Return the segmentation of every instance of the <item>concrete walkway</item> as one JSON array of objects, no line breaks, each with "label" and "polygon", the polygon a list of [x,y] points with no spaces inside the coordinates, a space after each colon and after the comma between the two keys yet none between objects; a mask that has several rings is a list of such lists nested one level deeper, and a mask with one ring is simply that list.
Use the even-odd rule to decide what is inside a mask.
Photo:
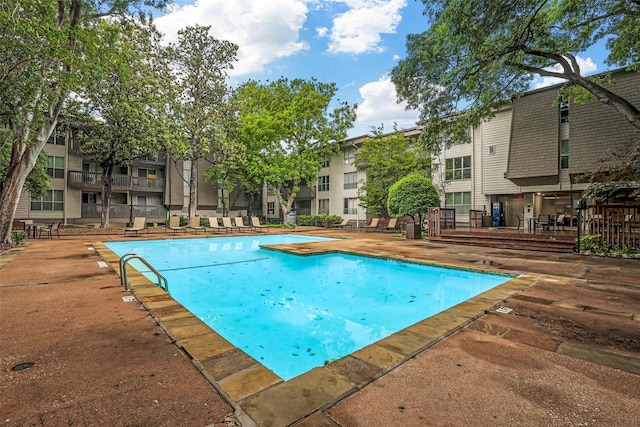
[{"label": "concrete walkway", "polygon": [[[635,425],[640,417],[640,277],[640,261],[430,243],[399,238],[390,233],[364,233],[328,230],[308,230],[304,232],[347,238],[328,249],[319,244],[280,249],[309,253],[336,250],[516,274],[520,276],[502,290],[425,321],[359,352],[285,383],[222,342],[202,346],[193,336],[211,336],[163,295],[149,294],[143,280],[135,285],[137,300],[125,303],[117,275],[109,268],[100,268],[99,261],[114,264],[108,253],[102,251],[97,240],[122,239],[122,235],[90,236],[64,236],[59,240],[34,240],[26,247],[0,255],[0,358],[3,377],[0,386],[0,421],[7,425],[235,425],[241,421],[246,425],[367,426],[484,425]],[[508,313],[495,311],[502,306],[513,309]],[[169,236],[157,234],[140,238]]]}]

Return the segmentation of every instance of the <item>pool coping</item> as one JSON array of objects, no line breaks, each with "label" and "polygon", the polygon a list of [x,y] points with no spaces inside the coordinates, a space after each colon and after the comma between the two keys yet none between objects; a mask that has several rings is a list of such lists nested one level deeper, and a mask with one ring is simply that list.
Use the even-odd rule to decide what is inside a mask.
[{"label": "pool coping", "polygon": [[[512,275],[512,279],[438,314],[425,319],[340,359],[311,370],[288,381],[282,379],[218,334],[152,282],[135,270],[128,271],[129,284],[135,296],[176,345],[184,351],[203,375],[229,402],[247,425],[290,425],[331,406],[384,375],[500,305],[505,300],[531,286],[543,276],[498,270],[488,267],[474,268],[454,262],[447,264],[426,262],[418,259],[396,255],[379,247],[355,250],[349,247],[349,240],[336,240],[328,242],[264,245],[270,249],[301,255],[332,253],[343,253],[411,262],[502,275]],[[119,276],[119,257],[101,241],[93,243],[95,250]]]}]

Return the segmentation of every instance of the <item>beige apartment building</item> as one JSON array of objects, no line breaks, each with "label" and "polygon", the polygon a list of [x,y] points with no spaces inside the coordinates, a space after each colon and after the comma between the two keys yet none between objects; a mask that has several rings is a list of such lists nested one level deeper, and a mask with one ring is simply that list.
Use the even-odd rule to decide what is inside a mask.
[{"label": "beige apartment building", "polygon": [[[595,101],[581,104],[556,102],[560,85],[528,92],[470,131],[470,143],[455,144],[432,159],[437,167],[431,178],[442,194],[441,206],[455,209],[457,225],[469,224],[469,211],[479,211],[492,218],[489,224],[527,227],[530,219],[542,214],[564,214],[570,223],[575,215],[574,201],[580,198],[587,185],[579,179],[582,174],[610,161],[609,153],[629,145],[635,130],[614,108]],[[99,224],[101,204],[100,196],[101,180],[100,167],[82,155],[72,131],[61,130],[52,136],[45,148],[48,157],[51,188],[46,196],[32,199],[27,191],[22,194],[15,220],[30,219],[42,222],[59,220],[66,224]],[[134,216],[145,216],[149,223],[163,223],[170,214],[187,215],[189,162],[171,161],[163,151],[154,157],[138,159],[129,167],[120,169],[113,179],[113,197],[110,215],[112,224],[129,223]],[[293,208],[298,215],[314,215],[329,214],[347,218],[356,226],[371,216],[359,204],[358,190],[366,179],[366,174],[357,171],[354,165],[358,151],[365,139],[365,135],[343,141],[342,153],[326,160],[314,183],[302,188]],[[200,176],[197,183],[198,214],[202,216],[222,216],[222,202],[224,197],[231,216],[253,214],[275,222],[282,220],[279,204],[265,187],[261,199],[252,207],[249,196],[241,188],[230,197]],[[617,70],[612,72],[615,83],[609,89],[640,106],[640,73]],[[408,137],[418,137],[420,129],[416,127],[404,131]],[[200,160],[199,171],[204,172],[208,162]]]}]

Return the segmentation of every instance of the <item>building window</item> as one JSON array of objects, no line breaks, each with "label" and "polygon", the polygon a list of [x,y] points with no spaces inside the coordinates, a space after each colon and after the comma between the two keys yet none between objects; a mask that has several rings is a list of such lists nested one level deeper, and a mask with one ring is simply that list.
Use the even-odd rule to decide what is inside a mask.
[{"label": "building window", "polygon": [[50,177],[55,178],[64,178],[64,165],[65,161],[64,157],[48,156],[48,160],[47,173]]},{"label": "building window", "polygon": [[47,141],[47,143],[57,145],[65,145],[65,135],[64,131],[60,128],[56,127],[56,128]]},{"label": "building window", "polygon": [[471,207],[471,192],[454,192],[450,193],[446,193],[445,197],[446,207],[449,208],[454,208],[456,212],[456,215],[464,215],[468,214]]},{"label": "building window", "polygon": [[459,157],[446,159],[445,164],[446,168],[445,175],[447,180],[460,180],[471,179],[471,156],[465,156]]},{"label": "building window", "polygon": [[157,177],[157,170],[153,169],[138,168],[138,177],[152,179],[156,179]]},{"label": "building window", "polygon": [[270,215],[274,215],[275,213],[275,202],[267,202],[267,214]]},{"label": "building window", "polygon": [[97,193],[82,193],[82,203],[85,204],[96,204],[97,202]]},{"label": "building window", "polygon": [[323,161],[323,167],[329,167],[330,165],[330,161],[329,157],[325,157]]},{"label": "building window", "polygon": [[569,123],[569,102],[564,100],[559,104],[560,116],[560,123]]},{"label": "building window", "polygon": [[343,214],[357,214],[357,198],[345,198],[344,201],[344,209]]},{"label": "building window", "polygon": [[318,215],[328,215],[329,213],[329,199],[319,199],[318,202]]},{"label": "building window", "polygon": [[63,211],[64,203],[64,190],[48,190],[46,194],[43,196],[31,199],[31,211]]},{"label": "building window", "polygon": [[344,176],[344,189],[352,189],[357,188],[357,172],[351,172],[349,173],[345,173]]},{"label": "building window", "polygon": [[318,177],[318,191],[329,191],[329,177],[327,174],[326,176],[322,176]]},{"label": "building window", "polygon": [[567,139],[562,139],[560,145],[560,168],[563,169],[568,169],[569,167],[569,140]]},{"label": "building window", "polygon": [[344,164],[347,165],[351,164],[355,162],[355,151],[353,147],[349,146],[350,147],[345,147],[343,151],[344,157]]}]

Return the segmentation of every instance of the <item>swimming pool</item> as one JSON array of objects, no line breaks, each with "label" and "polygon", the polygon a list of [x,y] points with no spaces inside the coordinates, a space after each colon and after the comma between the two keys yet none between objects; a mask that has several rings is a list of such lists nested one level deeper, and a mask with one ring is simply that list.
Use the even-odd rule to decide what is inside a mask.
[{"label": "swimming pool", "polygon": [[494,275],[344,254],[328,254],[303,257],[261,248],[264,244],[305,242],[331,239],[293,235],[262,235],[255,236],[116,242],[104,243],[119,256],[132,251],[142,256],[167,277],[172,297],[224,337],[286,381],[324,363],[343,357],[425,318],[451,307],[510,279],[506,276]]}]

